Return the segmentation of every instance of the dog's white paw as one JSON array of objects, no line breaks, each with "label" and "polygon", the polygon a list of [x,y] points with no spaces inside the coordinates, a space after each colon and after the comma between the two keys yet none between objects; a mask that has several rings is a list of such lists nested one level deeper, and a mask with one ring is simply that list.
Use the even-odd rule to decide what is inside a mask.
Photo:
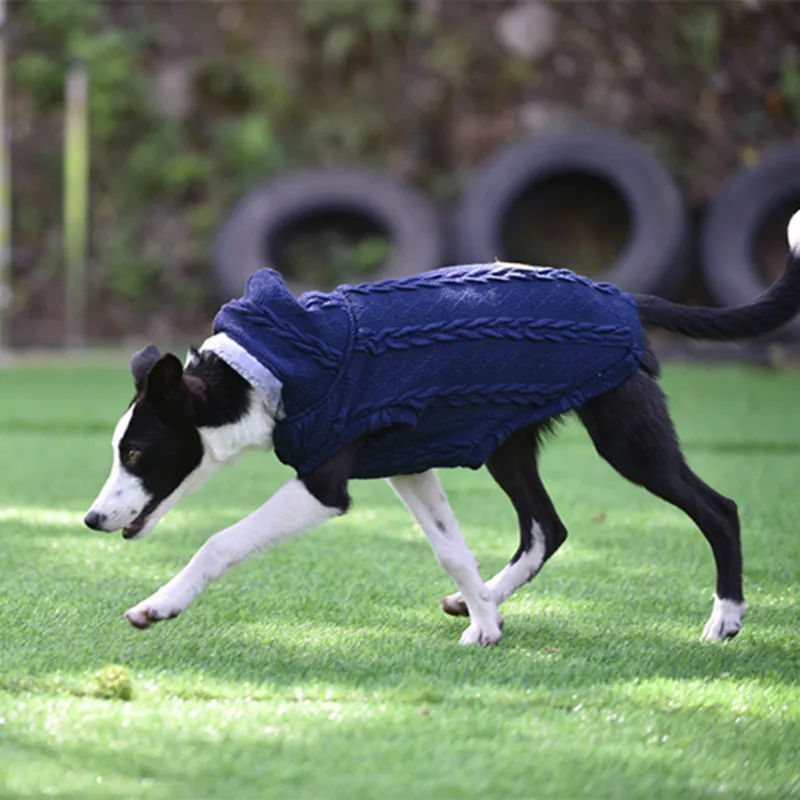
[{"label": "dog's white paw", "polygon": [[154,595],[125,612],[123,617],[134,627],[141,630],[148,628],[152,623],[172,619],[178,616],[183,609],[176,604],[167,602]]},{"label": "dog's white paw", "polygon": [[481,647],[485,647],[497,644],[501,637],[501,625],[479,625],[473,622],[464,632],[460,639],[460,645],[473,645]]},{"label": "dog's white paw", "polygon": [[715,596],[714,601],[714,607],[711,615],[705,626],[701,637],[701,641],[719,641],[735,637],[741,630],[743,613],[747,608],[747,604],[729,600],[721,600]]},{"label": "dog's white paw", "polygon": [[[470,616],[466,602],[460,592],[443,598],[440,602],[443,610],[448,614],[452,616]],[[499,610],[496,610],[496,619],[497,625],[502,631],[503,625],[503,617]]]}]

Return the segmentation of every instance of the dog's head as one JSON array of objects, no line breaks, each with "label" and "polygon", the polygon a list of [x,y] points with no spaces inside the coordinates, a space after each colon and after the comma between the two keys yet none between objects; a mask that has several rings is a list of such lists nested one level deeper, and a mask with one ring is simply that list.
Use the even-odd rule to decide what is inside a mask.
[{"label": "dog's head", "polygon": [[92,529],[111,532],[121,529],[125,539],[141,538],[150,532],[182,495],[201,486],[214,470],[198,428],[193,422],[196,418],[195,408],[202,400],[203,385],[196,385],[191,376],[185,376],[180,360],[172,354],[162,355],[154,345],[150,345],[132,356],[131,366],[136,392],[135,397],[115,428],[112,439],[113,461],[110,475],[83,521]]}]

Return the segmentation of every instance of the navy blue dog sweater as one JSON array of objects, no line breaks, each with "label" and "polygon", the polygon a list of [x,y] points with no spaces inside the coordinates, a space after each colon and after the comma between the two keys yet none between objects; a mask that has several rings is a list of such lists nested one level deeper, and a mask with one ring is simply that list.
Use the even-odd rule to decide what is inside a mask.
[{"label": "navy blue dog sweater", "polygon": [[307,292],[295,300],[276,271],[264,268],[250,277],[245,295],[224,305],[214,320],[213,332],[227,334],[281,381],[283,417],[277,421],[273,434],[276,455],[303,477],[357,438],[370,434],[359,453],[352,478],[373,478],[415,473],[433,467],[480,467],[498,444],[520,427],[570,410],[618,385],[637,370],[642,351],[642,331],[634,299],[610,285],[596,283],[567,271],[499,263],[440,269],[405,279],[341,287],[330,293]]}]

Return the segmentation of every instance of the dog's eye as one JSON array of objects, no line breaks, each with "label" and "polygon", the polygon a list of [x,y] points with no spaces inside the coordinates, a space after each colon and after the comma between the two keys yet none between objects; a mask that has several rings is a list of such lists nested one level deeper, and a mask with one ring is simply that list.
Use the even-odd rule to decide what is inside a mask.
[{"label": "dog's eye", "polygon": [[135,448],[128,448],[125,452],[125,461],[129,464],[134,464],[139,458],[141,454],[141,451]]}]

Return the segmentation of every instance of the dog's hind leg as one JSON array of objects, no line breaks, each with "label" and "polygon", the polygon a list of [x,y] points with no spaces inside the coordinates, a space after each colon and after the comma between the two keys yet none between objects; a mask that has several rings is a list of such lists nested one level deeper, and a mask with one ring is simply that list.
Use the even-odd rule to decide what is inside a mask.
[{"label": "dog's hind leg", "polygon": [[578,412],[599,453],[625,478],[681,509],[696,523],[710,544],[716,564],[717,576],[714,610],[701,636],[707,641],[734,637],[741,629],[741,617],[746,607],[742,589],[742,559],[737,504],[708,487],[688,466],[680,450],[663,394],[653,379],[640,371],[618,387],[586,404]]},{"label": "dog's hind leg", "polygon": [[[512,502],[518,517],[520,536],[519,547],[507,565],[486,583],[492,591],[495,602],[499,605],[521,586],[532,579],[566,539],[567,531],[559,517],[543,485],[538,471],[537,460],[539,445],[538,429],[528,428],[513,434],[495,450],[487,461],[487,469]],[[444,612],[453,615],[466,615],[468,611],[462,595],[454,593],[441,601]]]},{"label": "dog's hind leg", "polygon": [[434,469],[416,475],[398,476],[388,479],[389,484],[419,524],[430,543],[438,562],[450,575],[463,596],[471,618],[470,624],[460,639],[461,643],[484,646],[497,643],[500,639],[502,621],[490,591],[481,580],[476,560],[466,544]]}]

